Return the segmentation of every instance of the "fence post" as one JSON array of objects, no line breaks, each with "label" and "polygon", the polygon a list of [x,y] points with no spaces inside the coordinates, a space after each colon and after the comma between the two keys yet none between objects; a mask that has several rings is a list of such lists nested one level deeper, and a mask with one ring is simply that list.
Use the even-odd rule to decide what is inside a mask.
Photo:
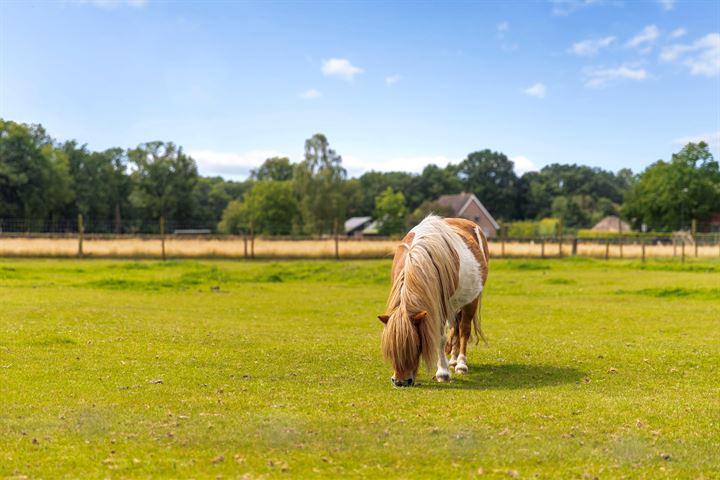
[{"label": "fence post", "polygon": [[672,239],[673,251],[673,257],[676,257],[677,255],[677,244],[676,239],[673,235]]},{"label": "fence post", "polygon": [[544,237],[542,238],[541,239],[541,258],[545,259],[545,241]]},{"label": "fence post", "polygon": [[558,258],[562,258],[563,256],[563,249],[562,251],[563,243],[563,234],[562,221],[560,220],[557,224],[557,229],[556,229],[558,241]]},{"label": "fence post", "polygon": [[162,261],[166,260],[165,239],[165,220],[164,215],[160,215],[160,229],[161,243],[161,247]]},{"label": "fence post", "polygon": [[609,252],[610,240],[608,237],[606,240],[605,260],[608,260],[609,258]]},{"label": "fence post", "polygon": [[255,238],[254,231],[254,224],[252,221],[250,224],[250,254],[251,258],[255,258],[254,251],[254,242]]},{"label": "fence post", "polygon": [[338,226],[338,222],[337,217],[334,222],[334,230],[335,236],[334,240],[335,246],[335,259],[338,260],[340,259],[339,252],[339,239]]},{"label": "fence post", "polygon": [[505,242],[507,234],[507,228],[505,223],[501,223],[500,238],[501,236],[501,257],[504,258],[505,256]]},{"label": "fence post", "polygon": [[692,235],[694,246],[694,256],[698,258],[698,253],[697,224],[697,220],[693,218],[692,223]]},{"label": "fence post", "polygon": [[681,247],[681,262],[684,263],[685,261],[685,240],[683,237]]},{"label": "fence post", "polygon": [[623,257],[623,237],[621,233],[619,236],[619,255],[622,260]]},{"label": "fence post", "polygon": [[83,218],[82,214],[78,214],[78,233],[79,237],[78,242],[78,257],[82,258],[84,255],[83,249],[84,233],[84,225]]},{"label": "fence post", "polygon": [[247,235],[247,231],[243,230],[243,238],[244,254],[244,258],[247,258],[248,256],[248,252]]},{"label": "fence post", "polygon": [[577,254],[578,241],[577,237],[574,237],[572,243],[572,256],[576,256]]},{"label": "fence post", "polygon": [[646,257],[646,239],[643,237],[641,240],[641,255],[642,261],[644,264]]}]

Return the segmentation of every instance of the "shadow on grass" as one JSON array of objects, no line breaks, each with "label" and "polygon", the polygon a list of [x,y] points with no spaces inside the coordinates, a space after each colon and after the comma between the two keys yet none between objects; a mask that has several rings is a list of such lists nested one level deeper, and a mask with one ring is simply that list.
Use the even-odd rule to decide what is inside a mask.
[{"label": "shadow on grass", "polygon": [[504,364],[500,365],[480,365],[470,364],[468,373],[462,376],[454,375],[452,381],[448,384],[443,384],[432,381],[422,383],[419,388],[442,389],[456,389],[477,390],[538,388],[577,382],[586,377],[586,374],[574,368],[543,365]]}]

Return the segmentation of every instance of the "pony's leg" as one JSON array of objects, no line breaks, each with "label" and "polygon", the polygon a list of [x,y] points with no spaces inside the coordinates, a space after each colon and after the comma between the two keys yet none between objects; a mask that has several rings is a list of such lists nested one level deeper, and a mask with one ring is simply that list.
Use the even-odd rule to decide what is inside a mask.
[{"label": "pony's leg", "polygon": [[456,323],[450,331],[450,335],[449,339],[448,344],[445,349],[445,353],[451,355],[449,362],[449,367],[454,367],[457,363],[459,340],[459,323],[461,319],[461,311],[456,316]]},{"label": "pony's leg", "polygon": [[472,331],[473,319],[477,313],[479,296],[477,299],[462,308],[462,316],[459,327],[459,353],[457,363],[455,367],[455,372],[458,374],[465,374],[468,370],[466,353],[468,341],[470,340]]},{"label": "pony's leg", "polygon": [[438,368],[435,377],[438,382],[449,382],[451,377],[450,373],[447,359],[445,355],[445,351],[446,339],[444,334],[440,341],[438,356],[437,367]]}]

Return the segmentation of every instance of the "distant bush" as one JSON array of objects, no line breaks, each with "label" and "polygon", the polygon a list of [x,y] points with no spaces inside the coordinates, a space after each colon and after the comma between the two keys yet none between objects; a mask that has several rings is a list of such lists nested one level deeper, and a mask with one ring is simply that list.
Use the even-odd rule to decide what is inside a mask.
[{"label": "distant bush", "polygon": [[[596,231],[589,229],[581,229],[577,231],[576,237],[581,238],[612,238],[620,236],[619,231]],[[673,235],[666,232],[648,232],[626,231],[622,231],[622,237],[667,237]]]},{"label": "distant bush", "polygon": [[513,238],[544,237],[550,237],[557,236],[560,220],[556,218],[545,218],[539,221],[521,221],[513,222],[507,225],[507,238]]}]

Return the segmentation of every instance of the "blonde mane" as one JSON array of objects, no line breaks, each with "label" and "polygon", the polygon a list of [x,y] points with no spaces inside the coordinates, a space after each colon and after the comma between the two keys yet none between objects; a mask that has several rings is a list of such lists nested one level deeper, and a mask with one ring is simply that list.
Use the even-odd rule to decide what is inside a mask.
[{"label": "blonde mane", "polygon": [[[400,244],[407,249],[402,267],[393,280],[386,311],[389,317],[383,334],[381,348],[385,359],[393,363],[399,371],[416,370],[417,354],[421,349],[423,359],[430,370],[437,360],[439,344],[447,320],[455,314],[451,309],[450,300],[457,287],[459,272],[459,255],[456,247],[459,237],[442,218],[432,215],[427,217],[412,231],[415,235],[410,245]],[[427,317],[420,321],[416,336],[411,316],[423,311],[427,311]]]}]

